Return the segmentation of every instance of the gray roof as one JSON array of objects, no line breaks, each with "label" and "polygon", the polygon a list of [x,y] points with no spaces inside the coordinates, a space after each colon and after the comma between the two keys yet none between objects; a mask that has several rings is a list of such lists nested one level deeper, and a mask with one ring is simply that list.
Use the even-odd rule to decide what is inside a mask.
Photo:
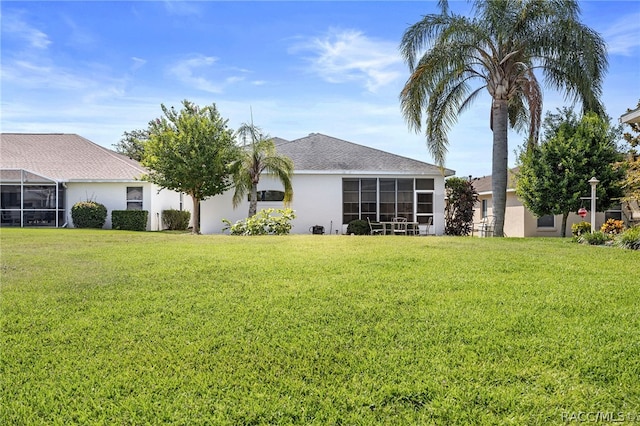
[{"label": "gray roof", "polygon": [[[75,134],[33,134],[1,133],[0,138],[0,169],[24,169],[58,181],[134,181],[147,171],[137,162]],[[317,133],[313,133],[308,136],[291,141],[273,137],[278,152],[293,159],[295,171],[315,171],[345,173],[371,172],[403,174],[423,174],[428,175],[441,174],[440,168],[434,165]],[[452,170],[444,169],[445,177],[455,174]]]},{"label": "gray roof", "polygon": [[[329,171],[349,173],[358,172],[379,172],[405,174],[441,174],[441,170],[438,166],[354,143],[317,133],[313,133],[305,137],[290,141],[279,138],[273,138],[278,153],[290,157],[293,161],[295,171]],[[453,175],[455,171],[444,169],[445,176]]]},{"label": "gray roof", "polygon": [[[493,189],[492,188],[492,174],[487,176],[477,177],[472,179],[473,186],[477,192],[481,194],[485,193],[491,193]],[[515,189],[515,178],[520,168],[517,167],[509,170],[508,175],[507,190],[511,191]]]},{"label": "gray roof", "polygon": [[1,133],[0,138],[0,169],[24,169],[58,181],[133,181],[147,171],[136,161],[94,143],[76,134],[31,134]]}]

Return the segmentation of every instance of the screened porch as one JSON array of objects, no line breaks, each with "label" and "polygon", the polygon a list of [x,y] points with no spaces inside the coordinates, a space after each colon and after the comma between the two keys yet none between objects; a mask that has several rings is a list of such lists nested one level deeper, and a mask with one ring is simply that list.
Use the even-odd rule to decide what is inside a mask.
[{"label": "screened porch", "polygon": [[52,179],[21,169],[1,169],[0,174],[0,213],[1,217],[0,226],[5,227],[60,227],[66,223],[65,217],[64,198],[65,193],[64,184]]}]

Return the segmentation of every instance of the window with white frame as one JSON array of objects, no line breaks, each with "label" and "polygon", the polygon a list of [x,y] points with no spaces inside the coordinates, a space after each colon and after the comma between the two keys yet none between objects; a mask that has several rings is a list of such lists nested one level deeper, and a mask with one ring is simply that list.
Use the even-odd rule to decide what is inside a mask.
[{"label": "window with white frame", "polygon": [[143,210],[143,187],[126,187],[127,205],[127,210]]},{"label": "window with white frame", "polygon": [[375,221],[389,221],[396,217],[404,217],[410,221],[417,221],[425,224],[433,214],[433,201],[434,179],[392,178],[343,178],[343,223],[347,224],[353,220],[359,219]]},{"label": "window with white frame", "polygon": [[543,215],[545,216],[538,217],[537,220],[537,227],[540,228],[554,228],[555,226],[555,216],[553,215]]}]

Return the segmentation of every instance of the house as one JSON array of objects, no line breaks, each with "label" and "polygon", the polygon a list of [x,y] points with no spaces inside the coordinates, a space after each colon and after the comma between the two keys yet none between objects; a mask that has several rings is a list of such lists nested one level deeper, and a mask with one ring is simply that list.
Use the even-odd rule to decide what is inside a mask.
[{"label": "house", "polygon": [[161,212],[165,209],[183,209],[182,195],[174,191],[162,190],[155,185],[139,179],[146,171],[139,163],[75,134],[33,134],[1,133],[0,138],[0,152],[1,226],[73,227],[70,211],[76,202],[91,200],[105,205],[108,210],[105,228],[111,228],[111,210],[141,209],[149,211],[147,230],[161,229]]},{"label": "house", "polygon": [[[537,217],[528,210],[517,197],[515,190],[515,177],[518,168],[509,171],[508,177],[504,232],[505,236],[512,237],[561,237],[562,215],[549,215]],[[493,216],[492,205],[492,179],[490,175],[473,179],[473,185],[478,193],[478,200],[477,207],[474,212],[474,224],[481,224],[485,218]],[[607,219],[612,218],[619,220],[626,219],[619,204],[617,208],[613,208],[605,212],[596,212],[596,225],[598,229]],[[567,235],[571,236],[571,225],[583,221],[590,221],[590,213],[584,219],[575,213],[569,213],[567,220]],[[589,200],[585,200],[585,207],[589,209]]]},{"label": "house", "polygon": [[[314,227],[323,230],[325,234],[345,233],[349,222],[356,219],[376,221],[385,221],[400,215],[411,221],[419,222],[422,233],[439,234],[444,233],[444,178],[455,173],[451,170],[442,170],[437,166],[317,133],[293,140],[274,139],[278,153],[290,157],[294,163],[294,175],[292,179],[294,194],[290,207],[296,211],[292,233],[311,233]],[[246,218],[248,210],[248,200],[236,208],[232,208],[232,191],[204,201],[201,206],[202,233],[223,233],[223,218],[233,222]],[[259,193],[258,209],[271,208],[282,208],[283,187],[279,182],[267,176],[262,176],[258,187]]]}]

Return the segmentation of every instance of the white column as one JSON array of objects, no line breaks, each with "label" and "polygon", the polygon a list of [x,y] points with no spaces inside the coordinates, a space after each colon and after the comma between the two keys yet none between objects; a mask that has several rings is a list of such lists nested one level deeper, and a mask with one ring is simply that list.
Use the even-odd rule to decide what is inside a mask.
[{"label": "white column", "polygon": [[596,214],[596,185],[600,182],[593,176],[588,182],[591,186],[591,232],[594,233],[596,228],[595,222]]}]

